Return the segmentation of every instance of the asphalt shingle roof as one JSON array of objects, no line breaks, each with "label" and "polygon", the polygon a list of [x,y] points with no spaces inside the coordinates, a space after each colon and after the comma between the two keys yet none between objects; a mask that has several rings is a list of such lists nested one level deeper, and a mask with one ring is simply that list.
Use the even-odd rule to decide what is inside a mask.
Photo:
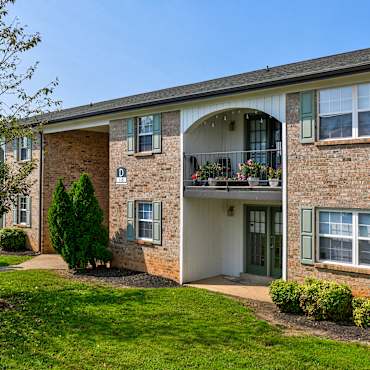
[{"label": "asphalt shingle roof", "polygon": [[206,81],[164,89],[96,103],[71,108],[53,112],[42,117],[50,123],[114,112],[138,108],[138,107],[169,103],[176,101],[182,101],[220,94],[251,90],[264,87],[281,85],[296,82],[301,82],[317,78],[361,71],[370,71],[370,48],[350,52],[278,66]]}]

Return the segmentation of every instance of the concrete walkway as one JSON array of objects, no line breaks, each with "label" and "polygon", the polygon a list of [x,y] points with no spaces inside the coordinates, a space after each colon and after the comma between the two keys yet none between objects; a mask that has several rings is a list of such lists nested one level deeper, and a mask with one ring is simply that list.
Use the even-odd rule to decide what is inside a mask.
[{"label": "concrete walkway", "polygon": [[223,276],[217,276],[186,284],[188,286],[206,289],[210,291],[216,292],[231,296],[248,299],[256,301],[267,302],[272,302],[270,297],[268,293],[268,286],[255,285],[250,283],[246,284],[239,282],[233,281],[227,277]]},{"label": "concrete walkway", "polygon": [[60,255],[56,254],[41,254],[29,260],[18,265],[9,266],[0,268],[0,271],[29,270],[35,269],[54,270],[67,270],[68,268],[67,264],[64,261]]}]

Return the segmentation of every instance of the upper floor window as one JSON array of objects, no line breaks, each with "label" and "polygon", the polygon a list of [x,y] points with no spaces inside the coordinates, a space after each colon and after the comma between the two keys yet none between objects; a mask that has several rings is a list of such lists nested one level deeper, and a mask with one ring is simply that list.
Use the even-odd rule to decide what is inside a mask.
[{"label": "upper floor window", "polygon": [[370,265],[370,213],[359,211],[328,211],[320,210],[319,213],[318,237],[319,253],[319,260],[356,265]]},{"label": "upper floor window", "polygon": [[21,137],[13,140],[13,145],[14,157],[16,161],[26,161],[31,160],[32,154],[32,138],[25,137]]},{"label": "upper floor window", "polygon": [[143,152],[152,151],[153,129],[153,122],[154,120],[152,115],[148,116],[140,117],[138,119],[138,150],[139,152]]},{"label": "upper floor window", "polygon": [[130,155],[134,155],[136,153],[152,154],[153,153],[160,153],[161,151],[162,140],[161,135],[161,114],[152,114],[154,115],[143,116],[134,118],[130,118],[126,119],[127,129],[127,153]]},{"label": "upper floor window", "polygon": [[330,139],[354,138],[370,136],[370,84],[361,84],[359,85],[321,90],[319,93],[319,115],[320,119],[319,130],[319,137],[321,140]]}]

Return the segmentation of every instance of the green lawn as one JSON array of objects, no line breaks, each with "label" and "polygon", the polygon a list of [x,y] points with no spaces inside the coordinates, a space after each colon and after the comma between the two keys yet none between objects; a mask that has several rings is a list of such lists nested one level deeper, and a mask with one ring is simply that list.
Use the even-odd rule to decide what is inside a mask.
[{"label": "green lawn", "polygon": [[286,337],[277,329],[255,318],[246,308],[236,301],[201,290],[186,288],[158,289],[118,289],[88,285],[63,279],[50,272],[30,271],[0,272],[0,297],[12,303],[15,308],[0,312],[0,368],[9,369],[151,369],[239,369],[252,368],[275,369],[303,369],[307,368],[322,369],[370,369],[370,349],[362,346],[310,337]]},{"label": "green lawn", "polygon": [[34,257],[32,256],[22,255],[16,256],[18,255],[0,255],[0,267],[12,265],[16,265],[26,261]]}]

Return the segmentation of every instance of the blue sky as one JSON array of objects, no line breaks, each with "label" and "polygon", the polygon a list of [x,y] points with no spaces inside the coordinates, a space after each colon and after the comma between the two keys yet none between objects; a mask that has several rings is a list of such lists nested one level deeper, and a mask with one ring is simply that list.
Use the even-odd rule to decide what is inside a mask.
[{"label": "blue sky", "polygon": [[10,13],[16,15],[33,31],[38,31],[42,34],[43,42],[25,57],[25,62],[40,61],[40,68],[32,83],[32,88],[40,87],[57,76],[61,82],[55,96],[63,101],[64,108],[182,84],[190,83],[271,66],[362,48],[370,47],[370,1],[362,0],[351,1],[333,0],[291,1],[208,0],[18,0]]}]

